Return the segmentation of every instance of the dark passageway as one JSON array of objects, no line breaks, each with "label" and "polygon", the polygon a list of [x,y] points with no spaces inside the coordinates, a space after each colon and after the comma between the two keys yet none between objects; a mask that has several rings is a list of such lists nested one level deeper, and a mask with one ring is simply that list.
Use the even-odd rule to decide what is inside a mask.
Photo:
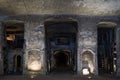
[{"label": "dark passageway", "polygon": [[55,54],[55,62],[56,66],[60,67],[65,66],[69,65],[67,64],[68,62],[68,58],[67,54],[63,53],[65,52],[61,52],[57,54]]},{"label": "dark passageway", "polygon": [[100,74],[105,73],[111,74],[112,73],[116,73],[116,56],[117,58],[116,50],[116,46],[115,48],[116,44],[116,38],[115,34],[116,30],[115,27],[116,29],[116,23],[110,22],[104,22],[104,25],[103,22],[100,22],[98,26],[99,27],[98,30],[98,64],[99,72]]}]

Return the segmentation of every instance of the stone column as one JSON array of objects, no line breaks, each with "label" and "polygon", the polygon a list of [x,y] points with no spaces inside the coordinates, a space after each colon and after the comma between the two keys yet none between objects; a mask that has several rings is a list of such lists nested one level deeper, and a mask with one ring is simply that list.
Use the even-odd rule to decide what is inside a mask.
[{"label": "stone column", "polygon": [[82,60],[82,53],[84,53],[86,51],[90,51],[88,52],[92,53],[93,57],[93,67],[94,65],[93,69],[92,67],[93,71],[92,73],[96,75],[98,75],[98,69],[97,65],[98,67],[97,60],[97,31],[96,22],[95,18],[91,17],[81,17],[79,22],[78,25],[78,32],[77,37],[78,35],[78,41],[77,39],[78,43],[78,47],[77,51],[78,57],[78,67],[77,65],[78,74],[82,74],[82,67],[83,69],[82,65],[83,67]]},{"label": "stone column", "polygon": [[[44,49],[45,51],[45,42],[44,38],[45,38],[44,28],[44,24],[40,24],[40,22],[36,22],[32,21],[34,22],[27,22],[25,25],[25,36],[24,34],[25,38],[25,48],[24,61],[25,59],[24,68],[25,66],[24,72],[26,75],[29,71],[29,70],[33,68],[33,72],[35,70],[39,70],[37,71],[41,74],[45,74],[45,53]],[[33,67],[35,66],[31,67],[32,65],[38,66],[37,68]]]},{"label": "stone column", "polygon": [[116,34],[116,38],[117,50],[117,76],[119,76],[120,78],[120,24],[117,28]]},{"label": "stone column", "polygon": [[2,50],[3,44],[2,45],[3,41],[2,38],[3,40],[3,30],[2,23],[0,23],[0,75],[3,74],[3,61],[2,52],[3,54]]}]

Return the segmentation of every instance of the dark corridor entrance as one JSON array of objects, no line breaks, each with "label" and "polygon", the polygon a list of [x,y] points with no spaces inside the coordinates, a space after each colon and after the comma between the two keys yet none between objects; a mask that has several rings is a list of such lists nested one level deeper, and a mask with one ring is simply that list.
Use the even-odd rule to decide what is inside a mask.
[{"label": "dark corridor entrance", "polygon": [[66,53],[62,51],[60,52],[55,54],[54,57],[55,59],[55,63],[56,67],[65,67],[69,66],[69,54]]},{"label": "dark corridor entrance", "polygon": [[45,26],[46,42],[46,63],[47,73],[52,73],[56,72],[59,73],[63,72],[61,73],[68,72],[76,72],[77,70],[77,52],[76,48],[77,50],[76,44],[77,46],[76,40],[77,26],[77,22],[72,20],[66,19],[52,19],[54,20],[49,20],[45,22]]},{"label": "dark corridor entrance", "polygon": [[58,50],[54,52],[54,62],[55,60],[54,65],[54,72],[57,73],[55,72],[59,73],[57,72],[62,73],[63,72],[64,73],[73,71],[72,70],[72,64],[70,60],[71,60],[71,56],[70,58],[71,53],[67,51],[64,51]]},{"label": "dark corridor entrance", "polygon": [[103,26],[99,25],[98,32],[98,65],[99,73],[109,73],[109,74],[117,72],[116,71],[116,54],[117,56],[116,50],[116,46],[115,48],[116,44],[116,40],[115,31],[116,33],[115,28],[115,24],[113,27],[111,24],[107,24],[105,25],[101,25]]}]

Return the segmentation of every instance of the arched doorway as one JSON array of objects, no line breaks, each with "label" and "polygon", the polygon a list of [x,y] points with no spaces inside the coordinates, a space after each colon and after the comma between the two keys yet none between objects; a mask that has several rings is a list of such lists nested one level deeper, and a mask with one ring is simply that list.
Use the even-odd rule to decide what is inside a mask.
[{"label": "arched doorway", "polygon": [[[93,59],[94,59],[93,53],[90,52],[90,51],[86,51],[82,53],[82,69],[88,69],[89,73],[93,73],[94,71],[94,63]],[[83,71],[83,73],[84,73],[84,72]]]},{"label": "arched doorway", "polygon": [[98,30],[98,50],[97,48],[98,54],[98,64],[99,74],[108,73],[106,74],[116,73],[116,59],[117,61],[116,57],[117,59],[116,43],[116,28],[117,24],[115,22],[107,21],[102,21],[97,24]]},{"label": "arched doorway", "polygon": [[58,73],[67,73],[71,71],[72,71],[72,64],[71,60],[72,56],[71,58],[71,52],[68,50],[64,51],[66,50],[58,50],[54,51],[53,55],[54,53],[54,68],[53,72]]},{"label": "arched doorway", "polygon": [[55,50],[54,55],[55,65],[57,69],[59,67],[64,68],[70,66],[70,52],[62,51],[56,51]]},{"label": "arched doorway", "polygon": [[[70,67],[69,70],[70,72],[70,70],[74,72],[77,72],[77,38],[76,40],[77,36],[77,31],[78,25],[76,20],[64,18],[59,18],[55,19],[50,19],[44,22],[46,23],[44,23],[45,29],[46,45],[46,64],[47,72],[50,73],[54,71],[56,67],[57,69],[61,67],[62,67],[61,70],[62,71],[66,68]],[[68,52],[66,51],[67,49],[68,51]],[[68,70],[67,68],[66,70]]]},{"label": "arched doorway", "polygon": [[13,72],[16,73],[21,73],[22,71],[22,57],[19,55],[15,55],[13,58]]}]

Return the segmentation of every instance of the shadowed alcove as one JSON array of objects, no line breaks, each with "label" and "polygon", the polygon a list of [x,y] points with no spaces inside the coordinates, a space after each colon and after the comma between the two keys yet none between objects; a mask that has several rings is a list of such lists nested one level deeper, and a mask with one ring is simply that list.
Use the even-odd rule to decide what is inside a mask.
[{"label": "shadowed alcove", "polygon": [[84,69],[88,69],[89,73],[88,71],[89,74],[94,72],[94,63],[93,59],[94,59],[93,53],[91,53],[90,51],[86,51],[82,53],[82,63],[83,75],[86,74],[88,74],[84,72]]},{"label": "shadowed alcove", "polygon": [[64,67],[62,68],[70,66],[70,52],[64,51],[58,51],[60,50],[54,52],[55,66],[58,67],[62,67],[60,68]]}]

